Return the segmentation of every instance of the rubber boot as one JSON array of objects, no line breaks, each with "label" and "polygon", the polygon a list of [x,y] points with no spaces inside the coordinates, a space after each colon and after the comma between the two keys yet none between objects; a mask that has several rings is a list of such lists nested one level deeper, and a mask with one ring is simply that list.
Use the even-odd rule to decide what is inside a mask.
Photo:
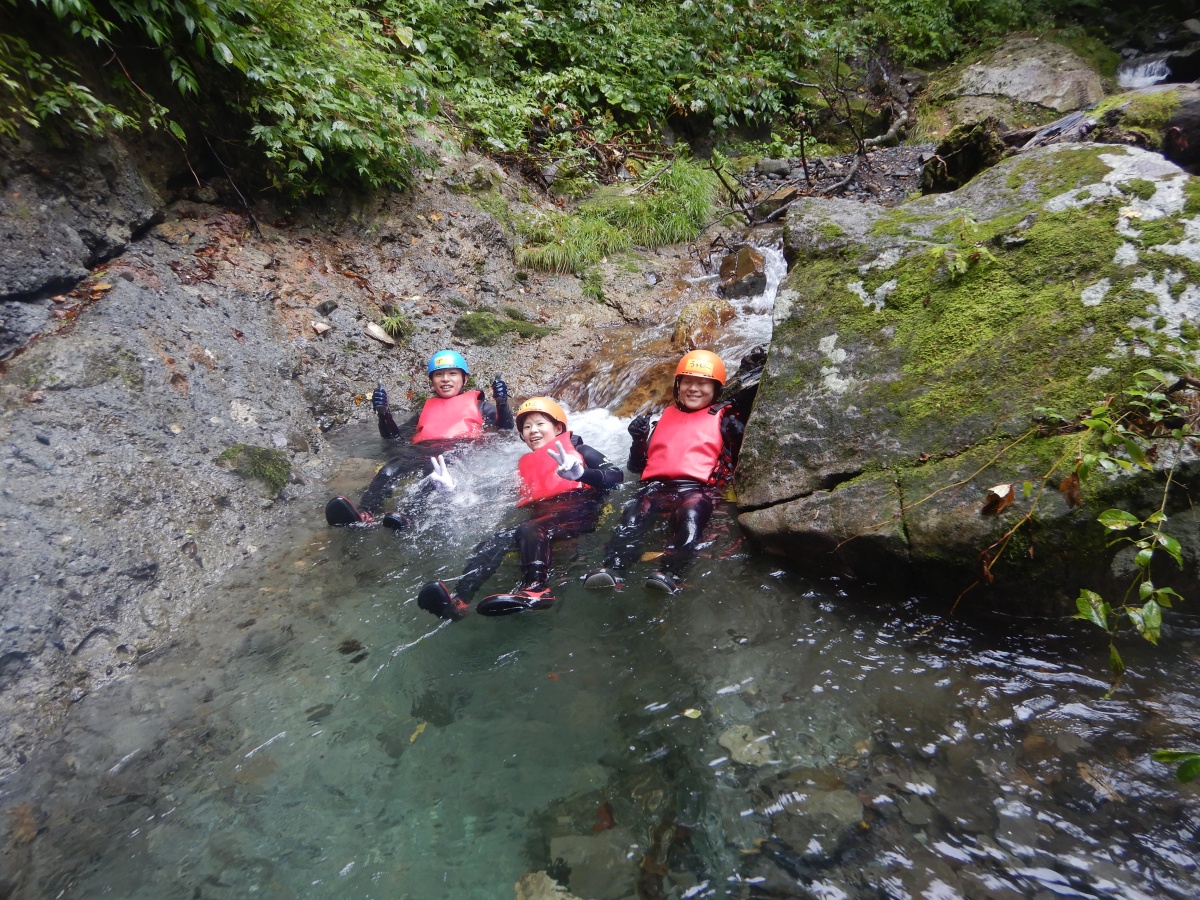
[{"label": "rubber boot", "polygon": [[665,572],[659,571],[649,576],[646,580],[645,587],[650,590],[659,591],[671,595],[678,593],[680,590],[680,583],[677,577]]},{"label": "rubber boot", "polygon": [[590,571],[584,578],[584,587],[591,589],[612,589],[623,585],[624,579],[611,570],[604,567]]},{"label": "rubber boot", "polygon": [[555,603],[555,597],[546,584],[547,572],[545,565],[535,564],[526,567],[522,585],[512,593],[491,595],[478,603],[476,609],[482,616],[503,616],[525,611],[548,608]]},{"label": "rubber boot", "polygon": [[335,497],[328,502],[325,508],[325,514],[327,522],[330,526],[339,527],[351,525],[375,525],[374,518],[368,513],[362,513],[347,497]]},{"label": "rubber boot", "polygon": [[417,601],[419,607],[441,618],[456,621],[462,619],[469,611],[470,607],[468,603],[452,593],[444,582],[436,581],[424,585],[418,595]]}]

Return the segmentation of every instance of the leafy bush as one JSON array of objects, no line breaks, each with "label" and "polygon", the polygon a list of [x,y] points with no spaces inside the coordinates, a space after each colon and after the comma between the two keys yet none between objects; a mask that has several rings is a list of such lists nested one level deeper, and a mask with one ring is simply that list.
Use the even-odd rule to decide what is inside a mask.
[{"label": "leafy bush", "polygon": [[[376,186],[404,184],[420,159],[409,146],[404,129],[429,110],[424,65],[410,53],[411,33],[343,0],[137,0],[7,0],[23,17],[31,41],[38,34],[48,47],[68,39],[81,54],[92,45],[113,61],[110,89],[119,99],[108,103],[97,99],[79,80],[68,60],[43,53],[20,38],[4,37],[0,67],[0,131],[13,134],[18,121],[37,126],[58,113],[72,116],[72,128],[95,134],[118,127],[167,128],[180,141],[187,139],[181,124],[185,100],[213,112],[201,125],[223,148],[247,144],[261,155],[258,166],[274,186],[295,194],[318,193],[333,185]],[[164,80],[175,88],[175,96],[154,93]]]}]

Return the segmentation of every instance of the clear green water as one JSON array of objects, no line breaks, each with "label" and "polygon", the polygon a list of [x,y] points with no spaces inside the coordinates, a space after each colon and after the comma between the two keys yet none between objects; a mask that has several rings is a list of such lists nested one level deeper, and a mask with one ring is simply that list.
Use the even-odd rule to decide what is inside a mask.
[{"label": "clear green water", "polygon": [[[1127,650],[1134,676],[1117,700],[1104,701],[1104,647],[1075,630],[1033,637],[1011,622],[975,625],[922,613],[920,604],[877,588],[849,594],[789,573],[785,562],[751,553],[726,510],[714,520],[715,541],[692,570],[687,591],[666,600],[635,587],[610,595],[587,592],[574,580],[598,554],[610,523],[560,554],[560,604],[547,612],[443,624],[414,606],[415,591],[430,575],[455,575],[477,532],[502,518],[507,500],[500,489],[479,493],[456,528],[414,535],[325,529],[317,503],[279,546],[222,586],[195,621],[196,637],[81,705],[51,758],[30,763],[25,790],[45,814],[45,829],[32,844],[27,897],[183,897],[509,898],[522,873],[550,868],[582,897],[1019,897],[1192,897],[1200,887],[1196,864],[1197,795],[1146,758],[1154,747],[1195,741],[1196,635],[1175,629],[1157,654]],[[718,738],[740,725],[766,740],[760,766],[736,763]],[[853,822],[822,826],[822,810],[832,795],[864,804]],[[496,447],[474,465],[479,487],[511,465],[512,448]],[[599,416],[577,429],[619,443],[611,421]],[[493,582],[499,590],[518,577],[512,560]]]},{"label": "clear green water", "polygon": [[[930,605],[890,591],[891,572],[853,590],[795,575],[799,562],[754,554],[724,508],[682,594],[665,599],[638,586],[608,595],[584,591],[577,578],[594,563],[631,485],[616,493],[599,531],[559,550],[556,608],[507,618],[442,623],[417,608],[413,599],[423,581],[456,576],[475,542],[509,516],[518,444],[510,439],[451,462],[462,489],[434,504],[417,532],[329,530],[318,498],[296,514],[294,528],[262,536],[258,554],[214,591],[173,643],[136,673],[77,704],[61,739],[2,789],[5,808],[24,807],[39,831],[8,842],[3,859],[18,898],[511,898],[522,874],[546,869],[581,898],[809,897],[828,898],[1191,898],[1200,895],[1195,838],[1200,828],[1200,790],[1176,785],[1168,769],[1148,759],[1157,746],[1198,746],[1200,632],[1188,608],[1173,611],[1158,651],[1135,641],[1122,648],[1131,673],[1117,697],[1105,701],[1106,647],[1077,622],[943,619]],[[356,495],[380,459],[378,439],[366,425],[335,436],[335,452],[347,460],[328,492]],[[592,410],[573,419],[573,429],[617,460],[625,457],[624,423]],[[500,591],[518,578],[512,559],[491,583]]]}]

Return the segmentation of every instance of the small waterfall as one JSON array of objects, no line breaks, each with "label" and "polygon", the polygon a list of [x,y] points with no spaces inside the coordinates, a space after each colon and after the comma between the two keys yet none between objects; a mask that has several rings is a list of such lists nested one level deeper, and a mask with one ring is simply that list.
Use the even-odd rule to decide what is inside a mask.
[{"label": "small waterfall", "polygon": [[1170,70],[1167,64],[1168,54],[1151,54],[1122,61],[1117,68],[1116,77],[1119,87],[1127,89],[1136,89],[1158,84],[1166,80],[1170,75]]},{"label": "small waterfall", "polygon": [[[671,378],[677,360],[684,350],[671,343],[674,323],[672,319],[655,326],[616,328],[606,337],[603,349],[575,370],[560,378],[549,392],[575,409],[607,408],[623,418],[663,405],[669,397]],[[786,260],[779,245],[756,246],[764,258],[766,281],[763,291],[754,296],[729,300],[738,315],[706,349],[716,352],[733,372],[742,358],[753,347],[769,343],[772,332],[772,314],[777,290],[787,270]],[[715,294],[716,276],[702,275],[688,280],[692,286],[705,286]]]}]

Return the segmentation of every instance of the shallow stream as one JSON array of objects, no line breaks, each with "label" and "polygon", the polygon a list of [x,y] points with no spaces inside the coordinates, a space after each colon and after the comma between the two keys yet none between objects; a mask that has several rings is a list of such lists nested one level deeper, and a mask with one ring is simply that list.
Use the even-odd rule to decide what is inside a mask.
[{"label": "shallow stream", "polygon": [[[1200,715],[1200,631],[1167,626],[1162,647],[1124,646],[1131,677],[1115,698],[1105,701],[1106,647],[1076,623],[949,619],[881,584],[853,589],[798,576],[789,562],[755,553],[740,535],[730,506],[719,511],[683,593],[665,600],[634,585],[614,594],[588,592],[578,579],[596,559],[632,484],[615,492],[598,532],[557,550],[558,603],[551,611],[442,623],[415,606],[416,590],[431,577],[454,578],[475,541],[510,516],[516,441],[497,440],[451,463],[465,484],[453,499],[433,503],[416,532],[325,528],[318,497],[288,532],[265,536],[253,563],[220,587],[177,642],[128,678],[80,703],[59,743],[10,789],[29,809],[29,897],[212,898],[509,898],[523,874],[545,869],[581,898],[810,897],[1196,897],[1200,795],[1148,758],[1156,746],[1194,746]],[[381,453],[378,438],[366,424],[333,436],[345,463],[330,491],[354,494],[370,477]],[[626,456],[625,421],[595,409],[573,416],[572,429],[617,460]],[[739,339],[727,359],[758,342],[770,304],[761,302]],[[506,589],[519,575],[511,557],[491,584]]]}]

